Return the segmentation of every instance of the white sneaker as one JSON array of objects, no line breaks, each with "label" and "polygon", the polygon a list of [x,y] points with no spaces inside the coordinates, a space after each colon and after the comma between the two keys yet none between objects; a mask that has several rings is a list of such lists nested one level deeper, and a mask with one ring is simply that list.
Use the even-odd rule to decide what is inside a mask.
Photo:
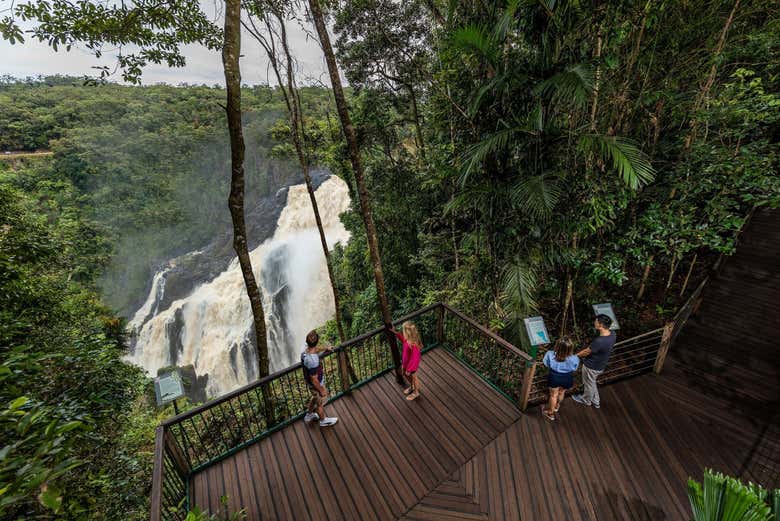
[{"label": "white sneaker", "polygon": [[572,399],[576,402],[583,405],[587,406],[591,406],[591,403],[587,402],[585,399],[583,394],[578,394],[576,395],[572,395]]},{"label": "white sneaker", "polygon": [[321,427],[326,427],[331,426],[337,423],[339,418],[335,417],[327,417],[319,421],[320,428]]},{"label": "white sneaker", "polygon": [[307,424],[308,423],[315,420],[319,420],[319,415],[315,412],[311,412],[313,413],[308,413],[304,416],[304,420]]}]

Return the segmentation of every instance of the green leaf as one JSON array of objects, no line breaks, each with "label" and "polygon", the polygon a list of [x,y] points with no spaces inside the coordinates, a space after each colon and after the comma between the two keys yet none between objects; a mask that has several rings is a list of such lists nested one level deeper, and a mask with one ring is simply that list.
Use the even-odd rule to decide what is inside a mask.
[{"label": "green leaf", "polygon": [[11,411],[15,411],[19,409],[29,402],[29,398],[25,397],[26,396],[22,396],[17,398],[10,403],[9,408]]},{"label": "green leaf", "polygon": [[39,502],[56,513],[60,510],[62,502],[62,497],[60,491],[54,487],[49,485],[45,485],[41,488],[43,489],[39,496]]}]

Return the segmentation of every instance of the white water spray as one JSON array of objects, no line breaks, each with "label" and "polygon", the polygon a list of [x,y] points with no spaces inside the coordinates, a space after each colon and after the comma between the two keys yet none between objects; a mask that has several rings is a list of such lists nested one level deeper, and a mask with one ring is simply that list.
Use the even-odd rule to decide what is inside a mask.
[{"label": "white water spray", "polygon": [[[129,325],[138,335],[134,351],[127,359],[154,375],[160,367],[193,364],[198,375],[209,374],[207,394],[217,396],[257,378],[256,357],[251,339],[254,334],[252,315],[238,260],[234,258],[227,269],[211,281],[198,287],[188,297],[173,302],[170,307],[158,314],[154,306],[163,296],[166,268],[155,275],[150,294]],[[289,187],[286,205],[278,219],[274,236],[249,253],[256,276],[262,288],[269,342],[269,358],[272,372],[288,366],[296,361],[308,331],[322,325],[333,316],[335,311],[327,268],[305,184]],[[332,176],[315,191],[329,249],[338,242],[347,243],[349,235],[338,216],[349,208],[350,200],[347,184],[337,176]],[[146,321],[151,312],[154,316]]]}]

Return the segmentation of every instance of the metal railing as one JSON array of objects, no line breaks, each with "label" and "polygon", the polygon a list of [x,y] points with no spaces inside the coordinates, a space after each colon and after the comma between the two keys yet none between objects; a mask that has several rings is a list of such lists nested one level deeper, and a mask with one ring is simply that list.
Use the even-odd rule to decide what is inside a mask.
[{"label": "metal railing", "polygon": [[[231,455],[296,420],[304,414],[311,395],[302,374],[300,363],[254,382],[162,422],[157,431],[151,501],[151,521],[168,520],[183,521],[188,509],[188,483],[191,475]],[[322,358],[332,400],[395,368],[393,349],[399,349],[394,338],[391,344],[386,328],[381,327],[345,342]],[[441,304],[433,304],[393,321],[397,327],[407,320],[415,320],[423,338],[423,342],[428,350],[442,341]]]},{"label": "metal railing", "polygon": [[530,355],[492,332],[469,317],[445,304],[442,304],[443,324],[443,346],[492,386],[513,402],[518,404],[523,402],[523,388],[524,376],[533,359]]},{"label": "metal railing", "polygon": [[[605,384],[652,371],[663,343],[667,326],[647,332],[616,343],[609,361],[607,368],[598,378],[599,384]],[[546,400],[548,391],[547,381],[548,369],[541,362],[546,352],[550,346],[540,346],[537,356],[536,364],[528,404],[538,404]],[[577,371],[575,375],[575,386],[568,392],[575,392],[582,388],[581,371]]]}]

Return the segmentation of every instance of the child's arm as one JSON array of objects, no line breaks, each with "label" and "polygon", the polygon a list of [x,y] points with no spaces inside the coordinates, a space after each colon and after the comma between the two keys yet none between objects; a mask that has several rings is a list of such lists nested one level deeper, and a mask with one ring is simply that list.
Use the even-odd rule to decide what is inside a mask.
[{"label": "child's arm", "polygon": [[332,346],[317,346],[316,351],[317,355],[326,354],[332,352],[335,348]]}]

